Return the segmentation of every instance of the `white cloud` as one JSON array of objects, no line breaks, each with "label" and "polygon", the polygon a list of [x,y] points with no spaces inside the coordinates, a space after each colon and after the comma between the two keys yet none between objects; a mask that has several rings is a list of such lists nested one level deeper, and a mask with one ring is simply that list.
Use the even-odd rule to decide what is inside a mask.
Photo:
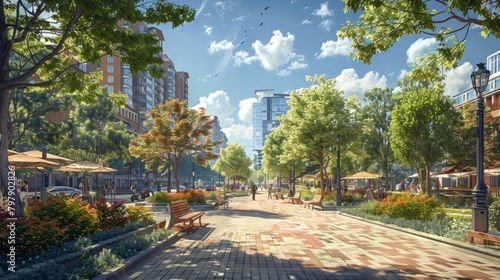
[{"label": "white cloud", "polygon": [[273,35],[267,44],[263,44],[259,39],[252,44],[255,54],[251,56],[248,52],[242,51],[237,52],[233,57],[236,66],[240,66],[243,64],[250,64],[256,61],[259,61],[262,67],[270,71],[276,71],[281,76],[290,74],[291,69],[292,70],[302,69],[308,66],[303,55],[295,53],[293,46],[295,38],[293,34],[288,33],[284,37],[280,30],[274,30]]},{"label": "white cloud", "polygon": [[411,44],[406,53],[407,55],[407,63],[413,63],[417,62],[418,58],[422,58],[426,56],[426,54],[430,52],[434,52],[438,46],[438,44],[434,38],[422,39],[424,38],[420,38]]},{"label": "white cloud", "polygon": [[376,72],[371,71],[364,75],[361,79],[353,68],[349,68],[343,70],[340,75],[335,78],[337,82],[336,88],[343,91],[345,96],[357,95],[359,100],[361,100],[365,92],[370,90],[376,87],[379,88],[387,88],[387,78],[384,76]]},{"label": "white cloud", "polygon": [[236,21],[243,21],[247,18],[244,16],[240,16],[234,19]]},{"label": "white cloud", "polygon": [[240,66],[243,64],[250,64],[259,59],[255,56],[250,56],[248,52],[244,51],[238,51],[233,57],[234,63],[235,61],[236,66]]},{"label": "white cloud", "polygon": [[446,86],[445,89],[445,95],[452,96],[456,95],[461,91],[471,87],[470,74],[473,70],[473,65],[467,62],[454,69],[445,72],[446,77],[444,82]]},{"label": "white cloud", "polygon": [[240,124],[234,124],[230,126],[222,129],[228,138],[229,144],[237,142],[245,147],[246,155],[252,159],[253,159],[252,142],[252,138],[253,128],[254,127]]},{"label": "white cloud", "polygon": [[244,122],[252,124],[253,107],[253,103],[257,102],[257,98],[246,98],[248,99],[241,100],[239,103],[239,107],[238,116],[241,121]]},{"label": "white cloud", "polygon": [[302,25],[312,24],[312,21],[306,19],[306,21],[305,19],[302,23]]},{"label": "white cloud", "polygon": [[326,30],[326,31],[330,31],[331,27],[333,24],[332,20],[326,19],[324,20],[320,23],[319,27]]},{"label": "white cloud", "polygon": [[204,33],[209,36],[212,34],[213,28],[212,26],[205,25],[203,27],[204,29]]},{"label": "white cloud", "polygon": [[221,90],[211,93],[206,97],[199,97],[199,103],[192,107],[197,109],[201,107],[205,108],[207,113],[218,117],[221,127],[233,125],[234,119],[230,115],[236,110],[231,104],[230,99],[227,93]]},{"label": "white cloud", "polygon": [[211,42],[209,49],[207,50],[209,54],[212,54],[217,53],[223,51],[230,51],[234,49],[234,47],[233,43],[225,39],[217,43],[216,41]]},{"label": "white cloud", "polygon": [[353,50],[352,46],[351,48],[352,41],[353,43],[352,39],[346,38],[338,38],[338,40],[337,41],[329,40],[323,43],[322,44],[321,49],[321,53],[316,57],[319,58],[324,58],[338,56],[336,55],[343,56],[348,56]]},{"label": "white cloud", "polygon": [[332,16],[333,14],[333,10],[330,10],[328,7],[329,2],[326,2],[321,4],[320,9],[318,9],[314,10],[313,15],[315,15],[323,18],[328,16]]}]

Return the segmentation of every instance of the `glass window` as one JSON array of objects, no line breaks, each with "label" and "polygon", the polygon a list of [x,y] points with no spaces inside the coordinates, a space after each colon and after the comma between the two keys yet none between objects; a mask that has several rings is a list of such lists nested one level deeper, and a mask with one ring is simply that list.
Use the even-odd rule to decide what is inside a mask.
[{"label": "glass window", "polygon": [[112,86],[108,86],[108,91],[109,93],[113,93],[114,91],[114,87]]},{"label": "glass window", "polygon": [[499,187],[500,185],[500,176],[491,176],[490,179],[490,187]]},{"label": "glass window", "polygon": [[108,56],[107,60],[109,64],[110,63],[113,63],[114,61],[114,57],[112,56]]},{"label": "glass window", "polygon": [[109,83],[113,83],[114,81],[114,76],[107,76],[107,82]]},{"label": "glass window", "polygon": [[112,66],[108,66],[107,68],[107,72],[110,73],[114,73],[114,67]]}]

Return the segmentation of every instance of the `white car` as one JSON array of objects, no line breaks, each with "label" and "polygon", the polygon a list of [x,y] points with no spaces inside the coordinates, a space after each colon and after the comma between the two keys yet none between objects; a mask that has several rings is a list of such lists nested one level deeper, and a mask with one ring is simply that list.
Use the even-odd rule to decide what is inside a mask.
[{"label": "white car", "polygon": [[[51,186],[46,188],[48,196],[49,195],[53,195],[57,196],[63,194],[64,196],[68,196],[71,198],[73,198],[77,196],[82,196],[82,191],[78,189],[70,187],[64,186]],[[36,191],[36,195],[35,197],[35,192],[30,192],[26,193],[26,197],[29,198],[35,198],[40,199],[41,194],[41,190]]]}]

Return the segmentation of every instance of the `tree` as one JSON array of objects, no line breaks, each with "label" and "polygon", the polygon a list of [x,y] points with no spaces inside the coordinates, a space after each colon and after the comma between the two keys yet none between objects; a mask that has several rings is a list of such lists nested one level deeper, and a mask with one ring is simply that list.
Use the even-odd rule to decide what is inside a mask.
[{"label": "tree", "polygon": [[[403,37],[407,35],[426,34],[435,38],[439,45],[435,54],[428,58],[437,62],[447,69],[455,68],[462,57],[464,52],[464,42],[469,32],[474,30],[473,26],[480,26],[479,32],[483,37],[492,36],[500,38],[500,16],[498,12],[500,5],[499,1],[446,1],[436,0],[432,1],[422,0],[395,1],[385,0],[343,0],[346,5],[344,9],[345,14],[350,11],[356,13],[360,12],[359,21],[355,22],[347,21],[344,27],[336,33],[340,37],[352,39],[354,51],[351,55],[354,59],[370,64],[372,58],[376,53],[385,52]],[[454,38],[454,42],[449,45],[445,44]]]},{"label": "tree", "polygon": [[[0,26],[0,174],[4,193],[7,193],[8,180],[7,149],[12,137],[12,127],[8,115],[11,90],[22,88],[35,88],[56,89],[59,94],[69,94],[78,101],[95,102],[99,93],[100,73],[84,76],[77,68],[82,63],[98,61],[102,56],[111,55],[120,57],[123,62],[129,64],[132,72],[148,71],[156,77],[160,76],[163,63],[160,54],[162,50],[154,34],[146,32],[136,34],[126,28],[118,28],[120,21],[135,22],[144,22],[148,24],[172,23],[172,28],[194,20],[195,11],[187,6],[182,6],[162,0],[157,0],[152,4],[129,0],[107,1],[102,0],[88,1],[30,1],[20,0],[16,1],[1,1]],[[17,202],[16,215],[23,215],[23,208]],[[17,194],[15,200],[20,201]],[[36,75],[37,79],[32,79]]]},{"label": "tree", "polygon": [[[454,141],[455,148],[451,150],[448,158],[448,162],[460,165],[476,166],[476,153],[477,149],[476,145],[477,129],[477,122],[476,103],[466,103],[456,109],[460,112],[460,125]],[[500,135],[496,132],[500,131],[500,119],[493,116],[492,117],[491,108],[487,107],[485,110],[485,115],[484,132],[485,136],[484,151],[484,155],[485,163],[491,163],[500,160]]]},{"label": "tree", "polygon": [[211,159],[215,159],[219,156],[214,153],[214,148],[221,143],[221,140],[212,142],[210,137],[213,133],[212,129],[214,121],[211,115],[207,115],[203,107],[199,110],[189,109],[187,101],[180,102],[175,99],[171,99],[164,104],[156,106],[148,114],[150,121],[146,123],[149,130],[146,134],[138,136],[136,140],[132,141],[129,148],[131,154],[140,158],[145,163],[147,168],[160,171],[164,169],[164,166],[167,162],[172,167],[174,178],[176,182],[177,191],[179,191],[179,179],[178,175],[183,156],[187,153],[192,152],[195,160],[198,165],[206,166]]},{"label": "tree", "polygon": [[280,120],[286,135],[285,153],[295,158],[301,158],[312,161],[318,164],[320,168],[322,191],[325,189],[324,182],[324,175],[325,161],[329,157],[328,154],[334,152],[330,149],[336,145],[336,134],[344,136],[346,140],[341,143],[341,147],[346,147],[355,140],[357,133],[354,133],[355,127],[355,123],[351,115],[352,104],[346,101],[342,96],[342,92],[335,88],[335,80],[325,80],[324,75],[316,75],[313,77],[307,76],[306,79],[314,84],[310,87],[301,89],[300,92],[291,92],[290,109]]},{"label": "tree", "polygon": [[385,179],[385,185],[389,187],[389,167],[393,159],[393,152],[391,147],[390,136],[391,115],[395,104],[393,98],[392,89],[389,88],[383,89],[376,88],[368,92],[365,92],[364,97],[366,104],[362,109],[361,115],[362,123],[362,144],[367,153],[371,157],[381,166]]},{"label": "tree", "polygon": [[395,157],[403,163],[416,168],[420,172],[421,167],[425,167],[425,179],[420,175],[420,182],[425,182],[425,186],[424,193],[429,193],[430,189],[429,182],[429,167],[443,158],[445,154],[451,150],[459,120],[459,113],[454,109],[452,100],[443,95],[443,85],[437,84],[431,88],[422,88],[418,91],[412,90],[401,93],[401,103],[396,105],[393,111],[390,132],[391,134],[390,139],[394,152]]},{"label": "tree", "polygon": [[[108,162],[114,159],[119,159],[123,161],[130,161],[130,156],[128,149],[129,144],[133,137],[131,134],[127,132],[125,125],[121,122],[115,122],[116,104],[124,104],[126,96],[122,94],[108,93],[106,87],[101,87],[101,95],[97,98],[98,102],[94,104],[84,104],[74,103],[74,110],[69,114],[73,124],[77,126],[76,135],[73,136],[72,125],[67,127],[66,131],[62,134],[58,143],[50,146],[51,149],[56,150],[63,156],[80,161],[86,160],[98,162],[98,147],[101,140],[103,161]],[[103,122],[101,128],[99,122]]]},{"label": "tree", "polygon": [[245,150],[243,146],[237,142],[230,144],[225,148],[221,150],[221,153],[214,166],[213,165],[213,169],[222,174],[226,178],[235,181],[245,180],[249,178],[251,174],[250,166],[252,165],[252,161],[246,154]]}]

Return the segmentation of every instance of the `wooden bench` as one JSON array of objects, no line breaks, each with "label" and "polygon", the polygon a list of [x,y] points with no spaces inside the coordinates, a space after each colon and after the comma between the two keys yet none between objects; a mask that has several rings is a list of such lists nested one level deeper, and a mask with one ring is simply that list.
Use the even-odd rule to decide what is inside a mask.
[{"label": "wooden bench", "polygon": [[282,192],[275,192],[275,193],[274,195],[277,200],[282,199],[284,199],[283,192],[285,191],[280,191]]},{"label": "wooden bench", "polygon": [[170,207],[170,219],[168,227],[170,229],[174,225],[178,223],[183,222],[183,226],[189,221],[188,232],[189,233],[191,229],[194,229],[194,221],[198,218],[201,227],[201,217],[206,213],[202,211],[195,212],[188,206],[187,200],[180,200],[169,203]]},{"label": "wooden bench", "polygon": [[487,245],[491,242],[500,242],[500,235],[491,234],[482,232],[479,232],[471,230],[467,230],[467,233],[469,237],[469,242],[472,243]]},{"label": "wooden bench", "polygon": [[323,211],[324,209],[324,207],[322,203],[322,195],[320,194],[315,194],[311,200],[309,201],[304,201],[304,207],[308,206],[307,207],[307,208],[311,207],[311,210],[314,210],[314,206],[322,207],[321,208]]},{"label": "wooden bench", "polygon": [[216,202],[215,200],[214,209],[218,209],[221,204],[225,210],[226,206],[228,207],[228,203],[229,201],[223,198],[220,194],[216,193],[215,196]]},{"label": "wooden bench", "polygon": [[301,199],[301,194],[300,192],[296,192],[294,196],[290,197],[288,197],[290,203],[291,201],[293,205],[296,201],[297,203],[301,204],[303,203]]}]

